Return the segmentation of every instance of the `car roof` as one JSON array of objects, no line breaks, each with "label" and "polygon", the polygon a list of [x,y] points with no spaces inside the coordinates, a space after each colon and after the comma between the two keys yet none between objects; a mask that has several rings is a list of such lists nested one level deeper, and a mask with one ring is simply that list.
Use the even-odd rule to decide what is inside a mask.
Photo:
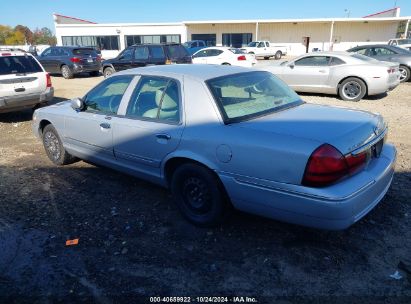
[{"label": "car roof", "polygon": [[129,47],[140,46],[163,46],[178,45],[182,45],[179,43],[136,43],[138,44],[134,44]]},{"label": "car roof", "polygon": [[352,49],[359,48],[363,48],[378,47],[385,47],[389,48],[393,46],[392,45],[384,44],[371,44],[367,45],[361,45],[351,48]]},{"label": "car roof", "polygon": [[32,56],[31,54],[22,50],[23,51],[18,50],[14,50],[0,49],[0,57],[17,56]]},{"label": "car roof", "polygon": [[227,75],[248,72],[259,71],[254,69],[237,66],[210,65],[190,64],[174,64],[172,65],[158,65],[154,66],[142,67],[131,69],[116,73],[115,75],[145,75],[143,74],[161,76],[174,78],[184,76],[193,78],[202,81]]},{"label": "car roof", "polygon": [[222,51],[233,49],[237,49],[234,47],[226,47],[214,46],[210,46],[212,47],[207,47],[200,50],[201,51],[211,49],[224,50]]}]

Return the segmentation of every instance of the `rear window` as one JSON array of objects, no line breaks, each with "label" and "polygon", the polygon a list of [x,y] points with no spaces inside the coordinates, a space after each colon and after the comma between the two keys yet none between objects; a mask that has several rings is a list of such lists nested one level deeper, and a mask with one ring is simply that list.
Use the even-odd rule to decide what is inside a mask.
[{"label": "rear window", "polygon": [[35,73],[39,72],[43,72],[41,66],[37,63],[33,57],[29,56],[5,56],[0,58],[0,75],[15,74]]},{"label": "rear window", "polygon": [[72,51],[74,55],[82,55],[86,56],[93,55],[97,55],[96,50],[91,48],[83,48],[81,49],[73,49],[73,51]]},{"label": "rear window", "polygon": [[188,56],[190,56],[187,50],[181,45],[169,45],[171,46],[167,46],[170,59],[171,58],[180,58]]},{"label": "rear window", "polygon": [[242,50],[237,48],[232,48],[228,50],[235,54],[242,54],[246,53]]}]

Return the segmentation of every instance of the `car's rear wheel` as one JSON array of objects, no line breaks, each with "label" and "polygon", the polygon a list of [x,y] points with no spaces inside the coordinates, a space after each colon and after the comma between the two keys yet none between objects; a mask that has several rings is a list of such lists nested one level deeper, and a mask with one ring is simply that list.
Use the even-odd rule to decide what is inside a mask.
[{"label": "car's rear wheel", "polygon": [[64,165],[72,163],[76,161],[77,159],[67,152],[64,148],[61,140],[56,130],[52,124],[48,124],[48,125],[44,127],[42,134],[42,139],[45,150],[48,157],[54,164],[59,165]]},{"label": "car's rear wheel", "polygon": [[98,71],[93,71],[89,73],[90,75],[90,76],[94,77],[99,76],[100,72]]},{"label": "car's rear wheel", "polygon": [[212,226],[222,221],[227,212],[229,204],[227,202],[222,184],[216,177],[213,172],[203,166],[191,163],[186,163],[177,168],[172,176],[170,187],[174,198],[180,210],[186,219],[195,225],[204,226]]},{"label": "car's rear wheel", "polygon": [[226,63],[222,63],[222,65],[232,65],[230,63],[224,62]]},{"label": "car's rear wheel", "polygon": [[409,80],[411,75],[410,67],[409,69],[407,66],[402,65],[399,67],[400,77],[400,82],[405,82]]},{"label": "car's rear wheel", "polygon": [[73,72],[71,70],[67,65],[63,65],[61,68],[61,72],[62,76],[66,79],[72,79],[74,76]]},{"label": "car's rear wheel", "polygon": [[110,75],[114,73],[114,72],[113,68],[109,67],[106,67],[103,72],[104,77],[106,78],[110,76]]},{"label": "car's rear wheel", "polygon": [[342,82],[339,87],[339,95],[343,100],[350,101],[358,101],[362,99],[366,94],[366,86],[364,82],[360,79],[355,77],[349,77]]},{"label": "car's rear wheel", "polygon": [[281,59],[282,55],[282,52],[281,51],[277,51],[275,54],[275,59],[277,60]]}]

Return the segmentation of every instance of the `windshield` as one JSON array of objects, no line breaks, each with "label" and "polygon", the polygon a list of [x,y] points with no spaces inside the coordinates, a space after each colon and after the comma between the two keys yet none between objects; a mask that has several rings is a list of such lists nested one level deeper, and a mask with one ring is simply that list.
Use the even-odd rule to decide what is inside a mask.
[{"label": "windshield", "polygon": [[211,79],[206,82],[215,99],[224,118],[225,123],[239,122],[278,111],[282,109],[298,105],[303,103],[298,95],[286,85],[272,74],[268,72],[259,71],[257,72],[249,72],[229,75]]},{"label": "windshield", "polygon": [[411,56],[411,52],[409,50],[396,46],[390,46],[392,50],[398,54],[402,54],[406,55]]},{"label": "windshield", "polygon": [[80,49],[73,49],[73,51],[72,51],[74,55],[80,55],[87,56],[91,55],[96,56],[96,50],[92,48],[82,48]]},{"label": "windshield", "polygon": [[399,46],[400,45],[407,44],[411,44],[411,39],[401,39],[399,40],[398,41]]},{"label": "windshield", "polygon": [[258,43],[259,42],[250,42],[248,45],[248,47],[257,47]]},{"label": "windshield", "polygon": [[44,72],[40,66],[33,57],[27,55],[25,56],[8,56],[0,57],[0,75],[15,74],[22,74],[29,73]]}]

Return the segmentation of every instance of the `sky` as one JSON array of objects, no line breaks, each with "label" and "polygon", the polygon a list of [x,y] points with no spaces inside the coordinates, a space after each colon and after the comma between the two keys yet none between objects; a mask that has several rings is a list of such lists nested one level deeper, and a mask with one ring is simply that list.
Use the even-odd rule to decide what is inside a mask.
[{"label": "sky", "polygon": [[330,0],[289,0],[285,1],[271,0],[214,0],[202,1],[200,6],[199,1],[187,0],[116,0],[112,1],[98,0],[25,0],[12,1],[0,0],[0,24],[14,26],[18,24],[25,25],[32,29],[44,27],[49,27],[54,33],[54,26],[52,14],[56,13],[88,20],[100,23],[114,23],[175,22],[201,20],[236,19],[277,19],[300,18],[319,18],[346,17],[349,11],[350,17],[360,17],[392,8],[396,5],[401,7],[401,16],[411,16],[411,0],[346,0],[342,1]]}]

